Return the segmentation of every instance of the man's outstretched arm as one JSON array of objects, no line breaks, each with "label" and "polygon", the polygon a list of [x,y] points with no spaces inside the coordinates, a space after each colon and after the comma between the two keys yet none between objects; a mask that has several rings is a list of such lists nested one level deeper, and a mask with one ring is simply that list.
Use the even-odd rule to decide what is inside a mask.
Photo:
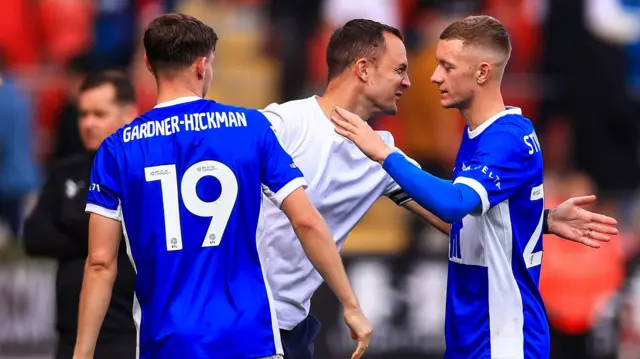
[{"label": "man's outstretched arm", "polygon": [[[553,234],[561,238],[581,243],[593,248],[600,248],[600,241],[609,241],[612,235],[616,235],[618,231],[616,227],[617,221],[613,218],[597,213],[590,212],[581,207],[592,203],[596,200],[596,196],[592,195],[589,196],[570,198],[555,208],[545,210],[545,219],[544,234]],[[447,236],[449,234],[450,224],[445,222],[437,216],[425,209],[414,201],[410,201],[402,205],[408,210],[425,220]]]},{"label": "man's outstretched arm", "polygon": [[554,208],[546,210],[546,220],[544,228],[546,233],[553,234],[565,239],[581,243],[591,247],[598,248],[600,245],[598,241],[610,241],[611,235],[615,235],[619,232],[616,227],[617,221],[613,218],[598,213],[594,213],[581,208],[592,203],[597,199],[595,195],[571,198]]},{"label": "man's outstretched arm", "polygon": [[[490,203],[484,188],[474,188],[482,185],[476,181],[463,178],[455,183],[438,178],[414,166],[403,156],[386,146],[379,136],[358,116],[336,107],[336,114],[331,119],[336,126],[336,132],[354,142],[369,158],[382,164],[385,169],[396,181],[417,203],[407,203],[409,209],[431,223],[445,233],[449,232],[444,222],[452,223],[473,212],[484,213],[489,209]],[[595,195],[569,199],[555,209],[545,211],[543,218],[545,225],[545,233],[555,234],[566,239],[579,242],[592,247],[599,247],[598,241],[606,241],[617,232],[615,219],[587,211],[580,207],[595,201]],[[505,152],[498,148],[496,154],[504,156]],[[480,198],[479,193],[484,193],[484,198]]]}]

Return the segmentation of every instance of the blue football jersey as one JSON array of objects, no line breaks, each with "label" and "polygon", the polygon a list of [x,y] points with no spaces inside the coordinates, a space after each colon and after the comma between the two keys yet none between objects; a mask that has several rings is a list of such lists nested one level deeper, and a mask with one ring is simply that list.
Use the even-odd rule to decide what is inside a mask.
[{"label": "blue football jersey", "polygon": [[549,332],[544,304],[538,288],[542,255],[542,234],[544,203],[542,154],[535,131],[530,121],[522,116],[520,109],[510,108],[471,131],[466,127],[457,157],[453,177],[454,183],[464,184],[475,190],[481,199],[482,204],[480,210],[451,225],[450,240],[445,333],[447,345],[445,359],[487,359],[492,358],[545,359],[549,357]]},{"label": "blue football jersey", "polygon": [[277,206],[295,189],[306,186],[303,175],[280,145],[268,121],[259,111],[234,107],[195,97],[179,99],[161,104],[138,118],[106,139],[96,154],[92,171],[87,211],[122,221],[127,250],[137,274],[133,313],[138,331],[139,354],[142,359],[182,358],[197,359],[252,359],[283,353],[270,290],[262,270],[256,239],[262,228],[261,205],[263,190]]}]

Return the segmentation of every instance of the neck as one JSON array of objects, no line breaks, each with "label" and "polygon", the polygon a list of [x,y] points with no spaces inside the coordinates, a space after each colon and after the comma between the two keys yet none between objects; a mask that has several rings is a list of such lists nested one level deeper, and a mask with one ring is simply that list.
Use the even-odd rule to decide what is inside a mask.
[{"label": "neck", "polygon": [[335,114],[335,107],[340,107],[360,116],[362,119],[367,120],[373,115],[373,111],[370,106],[363,102],[360,95],[362,93],[353,85],[337,79],[330,82],[328,85],[324,95],[318,98],[318,102],[324,114],[329,118]]},{"label": "neck", "polygon": [[173,100],[178,98],[185,97],[189,97],[193,96],[202,97],[202,94],[197,93],[193,88],[193,86],[189,86],[186,82],[179,79],[163,79],[158,81],[158,90],[157,103],[161,103]]},{"label": "neck", "polygon": [[506,110],[502,96],[499,90],[479,94],[475,96],[473,100],[469,106],[460,110],[463,117],[470,130],[474,130],[495,115]]}]

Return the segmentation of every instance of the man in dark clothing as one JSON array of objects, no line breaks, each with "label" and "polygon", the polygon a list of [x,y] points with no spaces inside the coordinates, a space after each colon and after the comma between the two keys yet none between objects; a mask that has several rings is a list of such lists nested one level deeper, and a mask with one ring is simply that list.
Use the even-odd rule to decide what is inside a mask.
[{"label": "man in dark clothing", "polygon": [[[85,211],[86,200],[94,154],[104,139],[136,116],[134,88],[126,76],[118,72],[103,72],[88,77],[82,85],[78,99],[80,137],[88,153],[60,160],[51,167],[49,177],[41,193],[38,204],[25,224],[24,241],[26,252],[31,255],[53,258],[59,262],[56,284],[58,346],[56,359],[72,359],[77,329],[79,302],[85,263],[88,252],[88,215]],[[123,243],[120,247],[118,262],[118,272],[111,301],[95,352],[95,359],[136,359],[137,336],[132,314],[134,297],[135,273]]]},{"label": "man in dark clothing", "polygon": [[78,130],[78,124],[79,120],[78,116],[77,99],[79,88],[88,74],[95,71],[95,65],[90,55],[86,54],[80,54],[69,61],[65,74],[64,97],[64,102],[57,113],[56,120],[57,127],[54,138],[53,161],[81,154],[86,151]]}]

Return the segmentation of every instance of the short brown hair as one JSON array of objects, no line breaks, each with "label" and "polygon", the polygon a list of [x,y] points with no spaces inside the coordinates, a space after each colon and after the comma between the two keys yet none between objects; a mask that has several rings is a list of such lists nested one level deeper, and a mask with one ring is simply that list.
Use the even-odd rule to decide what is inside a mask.
[{"label": "short brown hair", "polygon": [[375,61],[385,50],[385,44],[384,33],[388,32],[403,40],[402,35],[400,31],[394,27],[371,20],[363,19],[355,19],[348,22],[343,26],[334,32],[329,42],[326,53],[326,59],[328,70],[328,79],[329,81],[342,73],[351,65],[360,58],[366,58]]},{"label": "short brown hair", "polygon": [[144,34],[143,42],[146,54],[154,73],[164,70],[174,70],[189,66],[199,57],[208,55],[210,51],[215,51],[218,37],[214,30],[192,16],[181,14],[167,14],[158,17],[150,23]]},{"label": "short brown hair", "polygon": [[496,19],[490,16],[483,15],[479,16],[470,16],[451,24],[440,34],[440,40],[450,40],[457,39],[462,41],[464,45],[472,44],[490,47],[509,55],[511,51],[511,45],[509,33],[503,25]]},{"label": "short brown hair", "polygon": [[80,90],[80,94],[104,85],[110,85],[114,87],[115,93],[114,101],[120,105],[129,105],[136,104],[136,94],[134,86],[126,74],[118,70],[107,70],[89,74],[82,83]]}]

